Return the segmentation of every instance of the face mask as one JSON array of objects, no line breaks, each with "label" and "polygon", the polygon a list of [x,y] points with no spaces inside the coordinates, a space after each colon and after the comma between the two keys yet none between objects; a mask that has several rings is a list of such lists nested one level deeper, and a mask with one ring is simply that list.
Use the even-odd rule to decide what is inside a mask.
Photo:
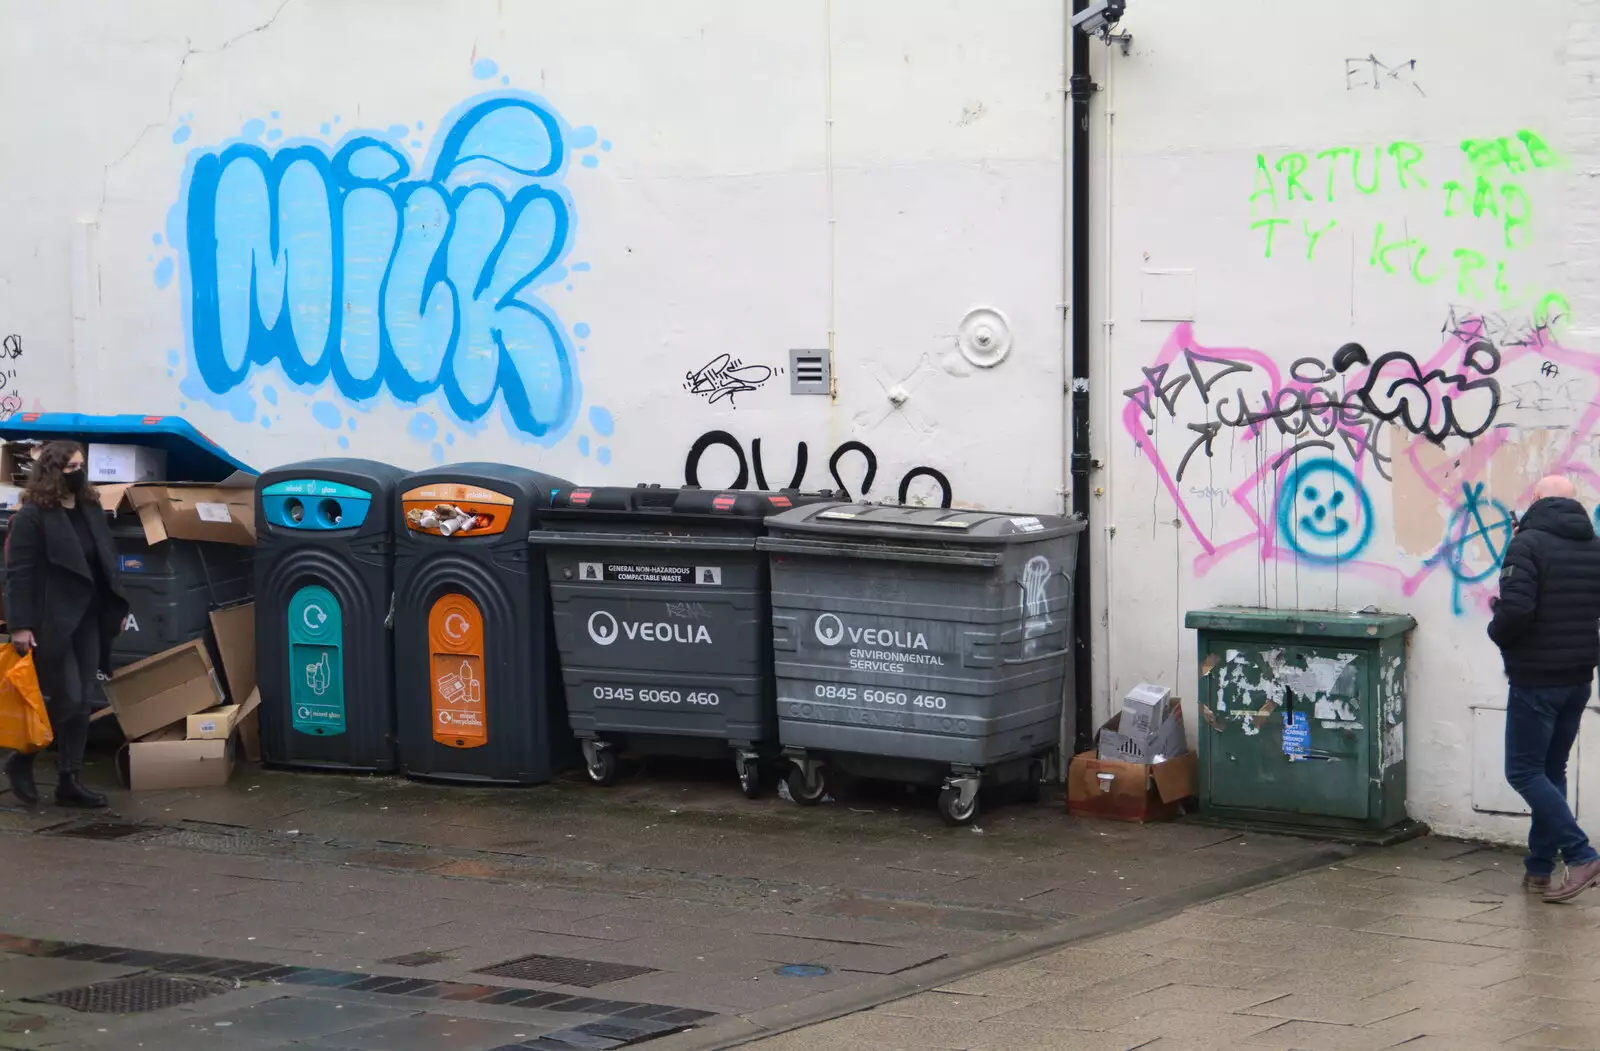
[{"label": "face mask", "polygon": [[83,491],[85,484],[85,471],[81,468],[63,471],[63,476],[65,483],[72,492],[77,493]]}]

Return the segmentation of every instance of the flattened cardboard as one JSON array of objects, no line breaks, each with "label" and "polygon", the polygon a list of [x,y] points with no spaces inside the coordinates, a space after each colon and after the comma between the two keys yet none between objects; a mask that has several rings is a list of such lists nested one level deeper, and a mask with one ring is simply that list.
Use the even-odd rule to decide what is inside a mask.
[{"label": "flattened cardboard", "polygon": [[258,763],[262,761],[260,741],[259,714],[260,696],[258,688],[250,696],[245,703],[246,713],[242,715],[238,728],[238,748],[240,756],[247,762]]},{"label": "flattened cardboard", "polygon": [[246,699],[256,690],[257,682],[254,606],[252,602],[214,611],[210,615],[211,626],[221,664],[229,702],[237,704]]},{"label": "flattened cardboard", "polygon": [[121,669],[105,684],[107,697],[128,740],[136,740],[183,721],[190,715],[218,705],[226,699],[203,640],[194,640]]},{"label": "flattened cardboard", "polygon": [[[214,484],[147,483],[128,486],[122,500],[137,513],[149,544],[154,545],[169,539],[184,539],[252,546],[256,543],[251,476],[236,474],[223,482]],[[234,484],[240,477],[243,484]]]},{"label": "flattened cardboard", "polygon": [[232,774],[236,747],[232,739],[191,741],[184,739],[182,728],[169,727],[148,737],[124,745],[117,755],[118,775],[123,784],[135,791],[226,785]]},{"label": "flattened cardboard", "polygon": [[230,704],[196,713],[187,717],[184,736],[186,740],[225,740],[234,735],[246,719],[258,709],[260,701],[259,690],[253,690],[244,703]]}]

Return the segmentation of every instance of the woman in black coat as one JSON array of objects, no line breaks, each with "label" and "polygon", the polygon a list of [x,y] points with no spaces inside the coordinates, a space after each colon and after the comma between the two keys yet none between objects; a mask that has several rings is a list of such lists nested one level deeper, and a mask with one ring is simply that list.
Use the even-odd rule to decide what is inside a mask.
[{"label": "woman in black coat", "polygon": [[[117,560],[108,523],[97,493],[87,482],[83,448],[70,441],[51,441],[39,448],[19,509],[12,518],[5,544],[5,611],[13,645],[20,654],[32,650],[57,749],[58,784],[55,797],[59,806],[105,807],[106,798],[83,787],[79,774],[87,741],[96,674],[110,671],[111,646],[130,608],[117,579]],[[4,766],[14,795],[29,806],[38,803],[32,754],[16,753]]]}]

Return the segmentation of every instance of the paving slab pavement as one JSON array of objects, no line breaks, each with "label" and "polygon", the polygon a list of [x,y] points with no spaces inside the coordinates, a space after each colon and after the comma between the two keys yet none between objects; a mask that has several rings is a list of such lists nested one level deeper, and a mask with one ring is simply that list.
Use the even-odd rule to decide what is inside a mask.
[{"label": "paving slab pavement", "polygon": [[[243,767],[225,788],[114,794],[111,814],[0,810],[0,932],[15,936],[0,969],[78,960],[179,976],[197,968],[234,984],[216,996],[147,1014],[103,1017],[0,993],[0,1047],[215,1047],[220,1033],[241,1047],[401,1045],[394,1032],[444,1033],[465,1051],[504,1046],[605,1046],[687,1025],[708,1034],[720,1023],[837,1013],[904,993],[910,983],[959,973],[1109,926],[1136,924],[1192,900],[1326,860],[1326,844],[1240,834],[1182,823],[1143,827],[1071,819],[1055,805],[998,804],[972,830],[942,827],[929,797],[868,785],[817,809],[741,797],[728,771],[669,765],[605,791],[570,781],[524,791],[451,788],[386,778],[298,775]],[[314,1035],[247,1024],[311,997],[390,1011],[382,1021]],[[481,970],[533,954],[634,969],[593,986],[565,984],[573,975],[509,977]]]},{"label": "paving slab pavement", "polygon": [[[747,1046],[753,1051],[1135,1051],[1379,1051],[1468,1051],[1547,1048],[1597,1051],[1600,1041],[1600,890],[1568,905],[1549,905],[1522,891],[1519,856],[1450,840],[1423,839],[1358,856],[1185,909],[1175,916],[926,988],[856,1013],[759,1039],[759,1025],[736,1030],[723,1021],[691,1036],[669,1036],[651,1048]],[[730,1042],[706,1040],[719,1023]]]}]

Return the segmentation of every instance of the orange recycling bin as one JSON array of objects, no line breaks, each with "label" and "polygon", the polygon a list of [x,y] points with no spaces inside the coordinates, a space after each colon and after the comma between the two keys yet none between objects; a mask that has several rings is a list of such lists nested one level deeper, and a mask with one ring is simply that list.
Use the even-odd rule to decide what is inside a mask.
[{"label": "orange recycling bin", "polygon": [[394,630],[396,700],[401,770],[413,777],[449,781],[528,784],[549,781],[573,748],[553,645],[545,560],[531,558],[528,537],[555,493],[569,486],[564,480],[509,465],[470,462],[417,472],[400,481],[396,528]]}]

